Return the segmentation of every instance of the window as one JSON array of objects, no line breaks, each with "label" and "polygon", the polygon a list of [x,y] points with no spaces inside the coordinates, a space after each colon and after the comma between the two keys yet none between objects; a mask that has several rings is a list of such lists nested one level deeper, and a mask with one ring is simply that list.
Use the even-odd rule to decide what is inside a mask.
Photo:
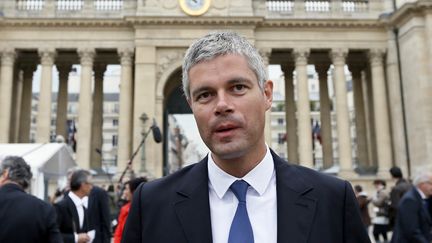
[{"label": "window", "polygon": [[278,125],[283,125],[284,123],[284,119],[282,118],[278,118],[277,121]]},{"label": "window", "polygon": [[278,144],[284,144],[286,141],[286,133],[278,133]]},{"label": "window", "polygon": [[116,135],[112,135],[112,144],[115,148],[117,146],[118,142],[118,136]]},{"label": "window", "polygon": [[118,119],[113,119],[112,122],[113,127],[114,126],[118,126]]}]

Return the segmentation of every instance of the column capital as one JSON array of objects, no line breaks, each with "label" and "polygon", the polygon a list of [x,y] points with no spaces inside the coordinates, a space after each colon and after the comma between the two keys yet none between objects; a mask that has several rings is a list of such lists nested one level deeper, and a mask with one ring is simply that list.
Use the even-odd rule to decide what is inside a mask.
[{"label": "column capital", "polygon": [[308,48],[297,48],[293,50],[293,55],[295,62],[296,66],[301,65],[307,65],[308,61],[308,58],[310,53],[310,49]]},{"label": "column capital", "polygon": [[258,51],[262,59],[265,66],[268,66],[269,65],[269,61],[271,54],[272,49],[270,48],[258,48]]},{"label": "column capital", "polygon": [[93,48],[79,48],[77,51],[78,54],[80,58],[80,64],[83,66],[92,66],[93,64],[94,59],[95,55],[95,49]]},{"label": "column capital", "polygon": [[118,53],[120,58],[120,62],[122,66],[130,66],[132,65],[132,61],[134,53],[134,48],[130,47],[124,47],[118,49]]},{"label": "column capital", "polygon": [[72,69],[72,63],[66,62],[59,62],[61,63],[57,63],[56,65],[59,72],[60,73],[64,72],[65,73],[69,73]]},{"label": "column capital", "polygon": [[319,77],[326,75],[330,67],[330,64],[328,63],[317,63],[319,64],[315,64],[315,69],[318,74]]},{"label": "column capital", "polygon": [[385,49],[370,49],[368,55],[371,66],[382,65],[383,65],[383,58],[385,53]]},{"label": "column capital", "polygon": [[289,74],[293,75],[292,74],[295,68],[295,65],[291,63],[282,63],[281,65],[281,69],[285,76],[289,75]]},{"label": "column capital", "polygon": [[345,65],[346,58],[348,54],[348,49],[346,48],[333,48],[330,53],[330,57],[333,63],[333,65]]},{"label": "column capital", "polygon": [[15,49],[11,48],[6,48],[2,50],[0,54],[1,54],[1,63],[4,67],[4,65],[10,66],[13,65],[15,60],[17,56]]},{"label": "column capital", "polygon": [[348,69],[352,74],[353,76],[357,76],[357,75],[361,76],[361,71],[363,71],[366,67],[366,65],[365,64],[355,63],[348,63]]},{"label": "column capital", "polygon": [[37,50],[39,51],[38,52],[41,60],[41,65],[51,66],[54,64],[54,60],[56,56],[56,52],[54,48],[41,48]]},{"label": "column capital", "polygon": [[103,77],[107,67],[107,64],[105,63],[96,63],[94,66],[94,70],[95,80],[103,79]]}]

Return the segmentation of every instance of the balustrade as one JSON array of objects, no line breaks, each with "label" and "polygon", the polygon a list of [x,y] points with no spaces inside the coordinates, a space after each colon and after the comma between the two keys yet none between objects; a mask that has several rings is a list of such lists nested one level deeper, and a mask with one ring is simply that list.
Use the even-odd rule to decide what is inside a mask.
[{"label": "balustrade", "polygon": [[62,11],[78,11],[82,9],[84,4],[84,1],[82,0],[57,0],[57,10]]},{"label": "balustrade", "polygon": [[[332,2],[334,1],[328,0],[306,0],[303,2],[296,2],[293,0],[278,0],[280,1],[272,0],[267,0],[266,3],[267,10],[270,12],[277,12],[281,13],[286,12],[293,12],[295,8],[294,7],[296,3],[299,4],[299,3],[305,5],[299,8],[305,12],[328,12],[335,11],[332,8]],[[341,12],[365,12],[368,10],[369,2],[368,0],[340,0],[341,8]]]},{"label": "balustrade", "polygon": [[16,5],[18,10],[34,11],[38,11],[43,9],[45,1],[43,0],[17,0],[17,5]]},{"label": "balustrade", "polygon": [[[101,11],[117,11],[123,9],[123,0],[93,0],[94,10]],[[18,10],[23,11],[40,11],[44,9],[45,2],[50,0],[17,0],[16,5]],[[83,9],[84,5],[84,0],[55,0],[56,8],[59,11],[79,11]]]}]

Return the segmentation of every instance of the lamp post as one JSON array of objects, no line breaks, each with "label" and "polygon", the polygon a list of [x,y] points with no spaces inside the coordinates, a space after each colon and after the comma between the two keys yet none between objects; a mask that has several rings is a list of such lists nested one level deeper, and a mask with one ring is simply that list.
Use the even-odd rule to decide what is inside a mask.
[{"label": "lamp post", "polygon": [[[141,120],[142,126],[141,134],[143,137],[143,139],[145,135],[146,137],[146,130],[147,132],[146,125],[148,119],[149,119],[147,114],[146,113],[142,113],[142,115],[138,118]],[[146,172],[146,155],[145,142],[142,146],[142,147],[141,161],[140,172]]]}]

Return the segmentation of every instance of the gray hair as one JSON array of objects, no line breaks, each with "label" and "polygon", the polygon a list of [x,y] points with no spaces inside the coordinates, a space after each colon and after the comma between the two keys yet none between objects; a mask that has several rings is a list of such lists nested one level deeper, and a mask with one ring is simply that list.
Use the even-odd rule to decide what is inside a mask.
[{"label": "gray hair", "polygon": [[432,179],[432,173],[427,171],[422,171],[424,172],[421,172],[414,178],[413,183],[416,187],[417,186],[422,183],[426,182]]},{"label": "gray hair", "polygon": [[14,156],[9,156],[5,158],[4,158],[1,164],[0,165],[0,175],[4,173],[6,171],[8,171],[8,180],[12,181],[18,184],[23,188],[26,189],[30,184],[30,183],[32,176],[31,169],[30,167],[25,161],[22,157]]},{"label": "gray hair", "polygon": [[267,79],[267,73],[262,58],[256,48],[248,41],[244,38],[233,32],[213,32],[197,40],[190,46],[185,55],[182,70],[182,80],[184,93],[187,99],[190,99],[190,94],[189,87],[190,89],[189,70],[195,65],[203,61],[208,61],[220,56],[228,54],[236,54],[245,57],[250,69],[254,72],[257,78],[260,89],[264,91],[264,84]]},{"label": "gray hair", "polygon": [[91,175],[91,174],[88,170],[78,169],[72,173],[70,180],[70,187],[71,191],[75,191],[79,190],[82,184],[85,183],[89,182]]}]

